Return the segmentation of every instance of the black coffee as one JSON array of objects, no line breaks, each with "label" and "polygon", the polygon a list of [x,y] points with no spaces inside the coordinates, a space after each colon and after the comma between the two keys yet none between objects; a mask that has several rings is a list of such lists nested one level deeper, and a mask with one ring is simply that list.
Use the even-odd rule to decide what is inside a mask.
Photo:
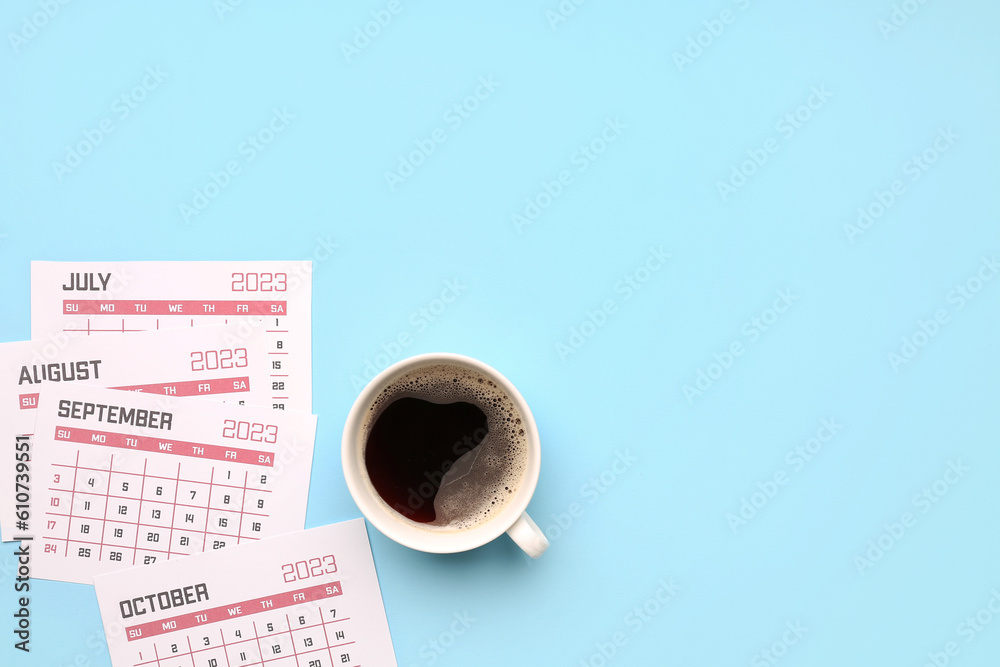
[{"label": "black coffee", "polygon": [[453,366],[437,365],[414,370],[388,385],[374,401],[363,431],[365,440],[364,460],[369,479],[383,501],[406,519],[428,525],[453,528],[467,528],[487,520],[501,508],[516,490],[526,467],[527,449],[521,416],[508,396],[493,381],[477,372]]},{"label": "black coffee", "polygon": [[433,504],[445,475],[462,456],[475,452],[489,431],[485,413],[473,404],[465,402],[439,404],[413,397],[404,397],[396,400],[386,407],[374,422],[368,435],[365,453],[365,464],[373,485],[385,502],[408,518],[421,523],[432,523],[437,519]]}]

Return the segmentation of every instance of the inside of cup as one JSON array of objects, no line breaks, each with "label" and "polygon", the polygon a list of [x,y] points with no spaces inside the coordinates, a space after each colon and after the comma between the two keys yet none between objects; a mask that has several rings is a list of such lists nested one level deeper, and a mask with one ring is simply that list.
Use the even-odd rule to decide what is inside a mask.
[{"label": "inside of cup", "polygon": [[[498,379],[472,367],[446,363],[433,363],[411,367],[383,384],[371,401],[359,431],[364,482],[373,490],[383,510],[397,520],[427,531],[464,531],[485,524],[503,512],[525,482],[530,448],[527,421],[517,401]],[[448,439],[435,444],[444,454],[440,457],[429,456],[423,451],[428,441],[420,438],[429,431],[444,433]],[[468,421],[468,434],[451,428],[459,413],[478,412],[485,421]],[[390,430],[397,440],[387,444],[372,437]],[[386,478],[386,469],[396,471],[396,478]],[[407,402],[407,410],[396,408]]]}]

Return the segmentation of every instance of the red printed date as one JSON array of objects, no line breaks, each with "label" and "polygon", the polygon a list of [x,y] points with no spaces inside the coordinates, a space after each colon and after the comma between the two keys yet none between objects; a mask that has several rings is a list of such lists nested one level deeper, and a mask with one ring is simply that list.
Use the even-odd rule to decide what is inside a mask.
[{"label": "red printed date", "polygon": [[271,425],[226,419],[223,427],[222,436],[228,438],[273,444],[277,442],[278,428],[276,425]]},{"label": "red printed date", "polygon": [[246,348],[194,351],[190,353],[191,371],[201,371],[238,368],[242,368],[248,365]]},{"label": "red printed date", "polygon": [[337,572],[337,568],[334,556],[330,553],[321,557],[312,558],[294,563],[282,564],[281,569],[285,583],[289,583],[314,577],[320,576],[323,574],[332,574]]},{"label": "red printed date", "polygon": [[236,292],[283,292],[287,290],[287,273],[251,272],[234,272],[231,276],[232,280],[231,291]]}]

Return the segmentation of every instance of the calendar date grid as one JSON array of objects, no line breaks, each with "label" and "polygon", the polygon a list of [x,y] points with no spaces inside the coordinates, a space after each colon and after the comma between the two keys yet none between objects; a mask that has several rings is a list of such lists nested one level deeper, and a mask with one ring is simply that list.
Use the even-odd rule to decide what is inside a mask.
[{"label": "calendar date grid", "polygon": [[[330,606],[325,612],[323,604],[303,604],[342,595],[338,581],[256,599],[233,603],[212,609],[190,613],[125,628],[130,642],[144,640],[152,642],[153,658],[145,661],[141,650],[133,667],[328,667],[354,664],[348,649],[357,642],[346,635],[353,632],[345,625],[352,619],[348,616],[337,617],[337,608]],[[206,628],[203,634],[185,633],[181,639],[171,639],[170,633],[200,627]],[[218,637],[207,628],[214,622],[224,622],[226,626],[217,628]],[[279,611],[295,605],[295,611]],[[264,619],[249,617],[265,615]]]},{"label": "calendar date grid", "polygon": [[[51,495],[47,519],[44,551],[57,554],[61,545],[64,558],[70,556],[70,546],[76,547],[75,556],[89,559],[95,546],[98,560],[122,561],[127,554],[134,566],[142,556],[142,564],[154,563],[158,555],[174,556],[194,553],[193,541],[200,539],[203,550],[221,548],[234,538],[236,544],[261,539],[252,533],[261,533],[263,521],[270,517],[265,510],[268,504],[264,501],[272,491],[249,483],[250,471],[243,471],[242,480],[231,480],[232,470],[225,471],[226,477],[217,479],[217,468],[212,465],[206,481],[196,475],[189,479],[182,475],[183,465],[179,462],[172,476],[157,475],[150,472],[148,459],[143,461],[142,471],[116,470],[113,454],[107,467],[81,466],[79,449],[72,464],[52,464],[66,473],[55,473],[54,484],[60,483],[64,475],[72,479],[70,488],[49,486]],[[194,500],[201,491],[200,504],[181,502],[178,497],[182,489]],[[68,501],[69,512],[55,512],[64,499]],[[66,525],[64,535],[54,533],[61,519]],[[97,485],[97,476],[106,476],[106,483]],[[162,548],[160,539],[166,537],[166,549]],[[113,482],[121,492],[111,492]],[[261,475],[260,484],[266,484],[266,475]],[[141,544],[140,537],[144,530],[147,534]],[[118,514],[107,514],[114,507]],[[134,510],[135,520],[129,517]],[[91,537],[99,532],[98,539]]]},{"label": "calendar date grid", "polygon": [[[134,663],[133,667],[217,667],[333,667],[337,665],[350,665],[354,667],[362,667],[359,663],[352,663],[349,653],[339,653],[334,657],[333,649],[342,649],[357,643],[353,640],[330,644],[326,625],[351,620],[346,617],[307,626],[262,634],[258,632],[256,622],[252,623],[255,636],[227,642],[223,630],[219,629],[219,643],[197,648],[192,647],[190,635],[184,639],[189,646],[187,653],[172,653],[168,656],[160,657],[159,650],[154,643],[154,659]],[[260,641],[287,634],[293,640],[292,655],[278,653],[271,657],[263,657],[266,653]],[[310,630],[321,627],[326,645],[315,648],[302,647],[306,650],[299,651],[294,644],[295,634]],[[253,642],[257,652],[248,654],[244,645]],[[344,635],[342,631],[336,631],[335,637]],[[329,658],[328,662],[322,660],[323,656]],[[286,613],[286,623],[291,624]],[[269,648],[280,644],[270,644]]]}]

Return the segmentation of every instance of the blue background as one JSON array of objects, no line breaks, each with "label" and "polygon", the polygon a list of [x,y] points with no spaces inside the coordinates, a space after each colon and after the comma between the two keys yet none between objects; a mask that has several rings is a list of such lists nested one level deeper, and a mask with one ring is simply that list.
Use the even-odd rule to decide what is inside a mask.
[{"label": "blue background", "polygon": [[[954,641],[950,665],[993,665],[1000,650],[1000,621],[987,606],[1000,582],[998,411],[1000,285],[989,262],[999,250],[1000,5],[982,0],[793,2],[583,2],[551,0],[497,4],[368,0],[352,3],[99,3],[9,0],[0,9],[0,133],[0,278],[4,287],[0,340],[29,336],[29,260],[313,259],[314,407],[320,418],[307,527],[359,516],[338,469],[341,428],[366,368],[424,351],[454,351],[482,358],[516,383],[536,414],[543,441],[543,471],[529,512],[553,540],[548,554],[530,563],[506,537],[467,554],[438,556],[410,551],[369,530],[399,665],[923,665]],[[110,665],[92,587],[34,581],[31,655],[13,649],[13,548],[0,555],[0,664]],[[253,159],[242,143],[268,126],[276,108],[294,116]],[[441,138],[408,176],[390,186],[386,176],[434,136]],[[418,310],[432,307],[449,280],[462,285],[461,296],[424,325]],[[61,164],[106,118],[111,128],[71,170]],[[829,441],[808,462],[793,453],[819,434]],[[240,168],[221,189],[207,186],[231,160]],[[655,272],[646,266],[652,247],[671,256]],[[793,305],[768,312],[783,289]],[[859,207],[879,215],[856,229]],[[982,610],[977,631],[963,623]],[[122,94],[135,102],[123,117]]]}]

